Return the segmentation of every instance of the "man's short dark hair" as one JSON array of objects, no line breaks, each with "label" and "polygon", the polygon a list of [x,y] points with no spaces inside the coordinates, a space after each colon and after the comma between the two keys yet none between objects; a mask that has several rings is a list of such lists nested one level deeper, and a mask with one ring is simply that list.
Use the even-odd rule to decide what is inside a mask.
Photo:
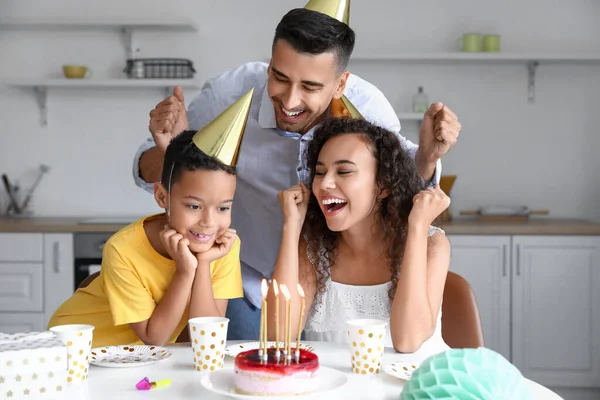
[{"label": "man's short dark hair", "polygon": [[355,44],[355,32],[346,24],[320,12],[302,8],[290,10],[277,25],[273,42],[273,50],[278,40],[285,40],[298,52],[316,55],[330,52],[335,53],[338,70],[343,73],[346,69]]}]

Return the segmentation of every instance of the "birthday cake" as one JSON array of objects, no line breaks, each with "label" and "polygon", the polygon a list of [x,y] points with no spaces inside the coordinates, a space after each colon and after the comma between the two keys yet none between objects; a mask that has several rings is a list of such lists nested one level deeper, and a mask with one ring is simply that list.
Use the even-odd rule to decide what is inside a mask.
[{"label": "birthday cake", "polygon": [[318,381],[314,379],[319,369],[319,360],[317,355],[312,352],[303,349],[299,350],[299,358],[295,358],[295,349],[291,348],[293,356],[290,361],[281,353],[280,358],[276,359],[276,349],[272,348],[267,351],[268,355],[266,359],[259,354],[259,349],[249,350],[238,354],[235,359],[235,374],[234,379],[235,391],[240,394],[260,396],[286,396],[306,394],[318,390]]}]

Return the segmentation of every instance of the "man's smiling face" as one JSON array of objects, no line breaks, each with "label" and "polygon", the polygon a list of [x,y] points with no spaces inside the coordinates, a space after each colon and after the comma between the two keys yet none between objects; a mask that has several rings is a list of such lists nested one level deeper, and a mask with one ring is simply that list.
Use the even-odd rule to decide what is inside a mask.
[{"label": "man's smiling face", "polygon": [[349,72],[340,73],[337,64],[336,53],[328,52],[316,55],[297,52],[286,40],[278,40],[273,49],[272,58],[269,66],[267,88],[275,113],[277,125],[280,129],[290,132],[305,133],[318,123],[331,102],[332,98],[340,98],[343,92]]}]

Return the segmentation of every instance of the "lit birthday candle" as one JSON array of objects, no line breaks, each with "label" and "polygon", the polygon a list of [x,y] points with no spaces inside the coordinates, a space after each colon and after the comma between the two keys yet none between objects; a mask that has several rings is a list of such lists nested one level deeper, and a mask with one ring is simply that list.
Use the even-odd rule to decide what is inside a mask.
[{"label": "lit birthday candle", "polygon": [[284,355],[289,359],[291,359],[290,346],[290,340],[291,336],[290,332],[291,312],[291,298],[290,293],[286,286],[283,283],[280,287],[282,293],[285,299],[286,305],[285,311],[284,332]]},{"label": "lit birthday candle", "polygon": [[[266,279],[263,279],[261,284],[262,298],[261,323],[261,327],[262,335],[260,339],[261,346],[264,350],[262,357],[265,362],[268,358],[268,351],[267,340],[268,336],[267,329],[267,305],[266,298],[268,291],[268,287]],[[259,355],[261,353],[259,350]]]},{"label": "lit birthday candle", "polygon": [[298,325],[298,331],[295,355],[297,362],[299,362],[300,358],[300,341],[303,316],[305,309],[305,295],[303,290],[300,284],[298,284],[297,287],[299,293],[301,297],[301,308],[299,316]]},{"label": "lit birthday candle", "polygon": [[276,343],[276,352],[275,356],[278,362],[280,357],[279,334],[279,289],[277,283],[277,282],[274,278],[273,282],[273,286],[275,298],[275,321],[276,337],[275,335]]}]

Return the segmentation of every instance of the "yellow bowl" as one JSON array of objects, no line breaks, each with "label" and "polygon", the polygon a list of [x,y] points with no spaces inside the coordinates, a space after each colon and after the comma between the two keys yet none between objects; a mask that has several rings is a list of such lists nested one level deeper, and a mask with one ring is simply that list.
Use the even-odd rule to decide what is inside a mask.
[{"label": "yellow bowl", "polygon": [[440,176],[440,187],[444,193],[448,196],[450,196],[450,192],[457,177],[456,175],[448,175],[444,176]]},{"label": "yellow bowl", "polygon": [[88,68],[84,66],[68,65],[64,65],[63,68],[63,72],[65,77],[73,79],[80,79],[85,78]]},{"label": "yellow bowl", "polygon": [[[445,194],[450,197],[450,192],[455,181],[457,177],[456,175],[446,175],[440,177],[440,187]],[[441,222],[448,222],[452,220],[452,216],[449,207],[440,215]]]}]

